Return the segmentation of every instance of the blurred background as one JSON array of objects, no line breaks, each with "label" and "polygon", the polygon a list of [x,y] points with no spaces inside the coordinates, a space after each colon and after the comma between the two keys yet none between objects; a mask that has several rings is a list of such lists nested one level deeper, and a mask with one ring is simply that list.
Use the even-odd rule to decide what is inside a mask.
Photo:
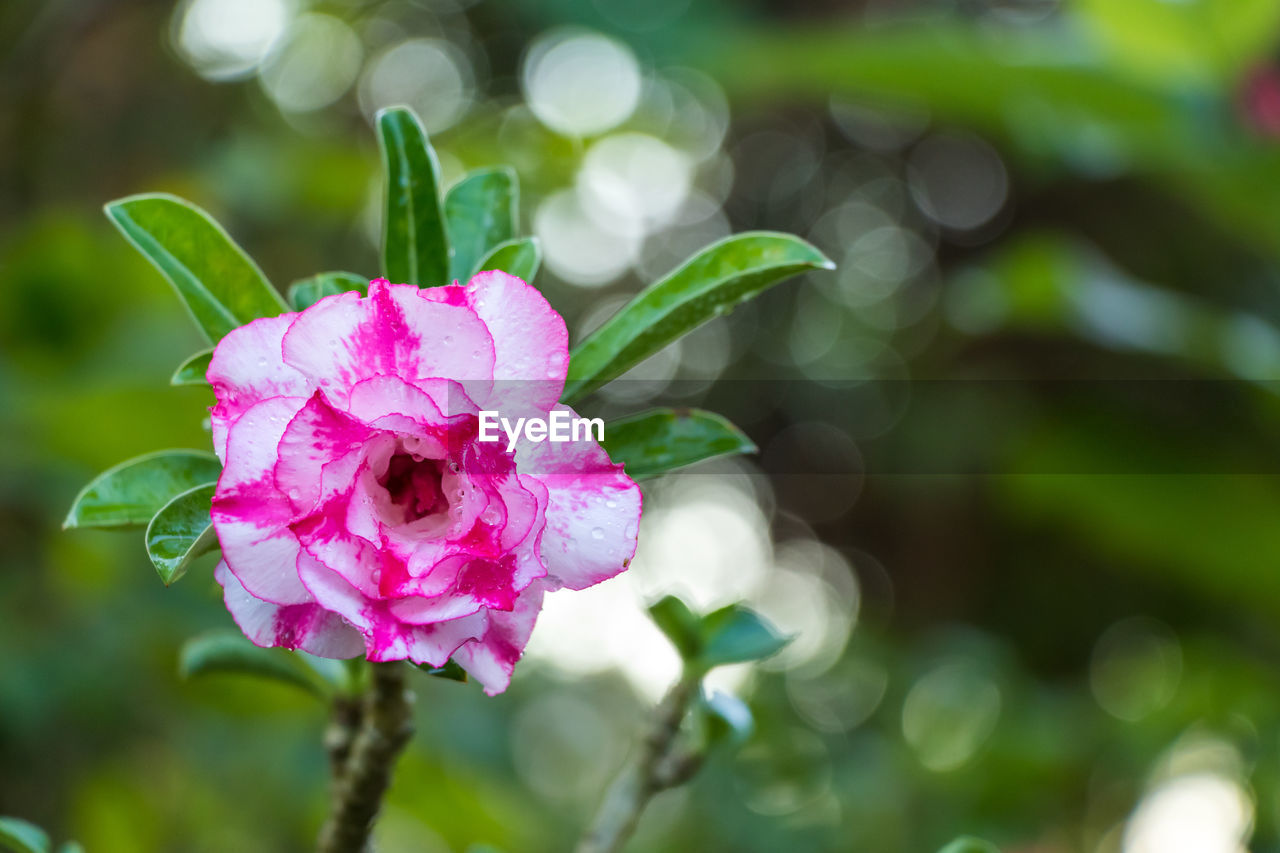
[{"label": "blurred background", "polygon": [[676,657],[643,615],[643,604],[672,591],[704,609],[744,597],[798,639],[758,669],[717,672],[715,685],[750,702],[759,731],[740,753],[718,757],[693,784],[654,801],[632,850],[930,852],[960,832],[989,837],[1009,853],[1232,853],[1280,851],[1280,8],[1273,0],[531,0],[514,2],[329,0],[5,0],[0,10],[0,806],[98,851],[306,851],[327,806],[322,709],[290,688],[224,676],[186,684],[176,676],[177,647],[194,632],[231,625],[205,563],[169,590],[156,579],[139,536],[58,531],[73,494],[95,472],[157,447],[205,447],[206,390],[165,386],[173,367],[204,344],[163,281],[101,217],[102,202],[134,191],[174,191],[213,212],[280,286],[324,268],[376,273],[380,175],[370,117],[381,105],[411,104],[433,135],[448,183],[474,167],[510,162],[522,179],[521,220],[546,252],[538,283],[578,337],[694,249],[736,230],[795,231],[823,249],[840,268],[786,284],[656,356],[598,397],[599,412],[628,413],[660,401],[704,405],[732,416],[763,448],[756,458],[704,466],[649,487],[639,555],[630,573],[585,593],[552,596],[510,692],[487,700],[475,685],[420,679],[418,737],[399,770],[379,837],[385,852],[566,850],[676,669]]}]

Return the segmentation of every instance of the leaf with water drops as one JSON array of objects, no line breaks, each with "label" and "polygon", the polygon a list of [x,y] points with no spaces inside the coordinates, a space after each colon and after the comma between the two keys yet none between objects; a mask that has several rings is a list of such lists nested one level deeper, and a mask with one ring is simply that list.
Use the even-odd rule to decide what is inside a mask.
[{"label": "leaf with water drops", "polygon": [[445,202],[446,228],[451,254],[449,280],[465,283],[481,266],[481,262],[495,247],[512,239],[515,232],[516,208],[518,191],[515,173],[508,167],[472,171],[448,191]]},{"label": "leaf with water drops", "polygon": [[722,416],[702,410],[661,408],[609,422],[605,427],[603,444],[613,462],[623,464],[628,475],[635,480],[647,479],[715,457],[732,454],[754,453],[758,449],[748,437]]},{"label": "leaf with water drops", "polygon": [[149,556],[165,585],[170,585],[183,575],[193,559],[215,549],[218,543],[210,517],[212,500],[216,484],[212,482],[196,487],[177,496],[162,508],[151,521],[146,532],[146,544]]},{"label": "leaf with water drops", "polygon": [[177,386],[200,385],[207,384],[206,374],[213,354],[213,349],[207,349],[194,354],[185,360],[175,371],[170,380],[170,385]]},{"label": "leaf with water drops", "polygon": [[277,315],[285,311],[287,306],[255,263],[207,213],[185,200],[166,194],[141,194],[110,202],[105,207],[106,214],[123,234],[171,283],[202,331],[214,342],[235,328],[260,317]]},{"label": "leaf with water drops", "polygon": [[496,247],[480,262],[478,271],[496,270],[505,272],[531,284],[540,268],[541,258],[540,242],[534,236],[506,242]]},{"label": "leaf with water drops", "polygon": [[466,682],[468,678],[467,672],[461,666],[451,659],[440,667],[435,667],[425,664],[420,664],[416,665],[418,669],[432,676],[459,682]]},{"label": "leaf with water drops", "polygon": [[358,291],[363,296],[367,291],[369,279],[355,273],[336,271],[320,273],[295,282],[289,287],[288,300],[294,311],[302,311],[310,307],[325,297],[349,291]]},{"label": "leaf with water drops", "polygon": [[216,481],[221,471],[221,464],[212,453],[189,450],[166,450],[143,455],[127,461],[103,473],[89,483],[75,499],[62,527],[130,528],[147,524],[157,512],[176,496],[199,485]]},{"label": "leaf with water drops", "polygon": [[611,380],[696,327],[783,280],[809,270],[834,268],[834,264],[813,246],[794,236],[771,232],[750,232],[733,236],[706,247],[667,276],[643,290],[573,350],[562,401],[570,403]]},{"label": "leaf with water drops", "polygon": [[394,283],[410,283],[422,286],[439,286],[447,283],[449,256],[444,219],[438,188],[439,167],[435,153],[417,116],[406,107],[394,107],[378,112],[377,125],[386,178],[383,230],[383,275]]}]

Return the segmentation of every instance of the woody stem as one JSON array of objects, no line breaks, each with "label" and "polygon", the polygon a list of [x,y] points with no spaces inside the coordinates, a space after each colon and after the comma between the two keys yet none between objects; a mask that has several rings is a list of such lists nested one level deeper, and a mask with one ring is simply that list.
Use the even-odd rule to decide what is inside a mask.
[{"label": "woody stem", "polygon": [[371,684],[364,696],[362,707],[349,699],[335,705],[335,723],[326,739],[334,772],[331,812],[321,832],[317,848],[318,853],[364,853],[370,849],[370,836],[397,759],[412,735],[411,706],[412,696],[405,683],[406,667],[403,662],[371,663]]},{"label": "woody stem", "polygon": [[676,746],[677,735],[690,703],[698,693],[700,679],[698,673],[687,671],[656,708],[650,729],[631,760],[620,772],[608,789],[591,825],[579,842],[575,853],[614,853],[621,850],[634,831],[641,815],[650,800],[656,793],[684,782],[697,770],[701,759],[695,754],[680,751]]}]

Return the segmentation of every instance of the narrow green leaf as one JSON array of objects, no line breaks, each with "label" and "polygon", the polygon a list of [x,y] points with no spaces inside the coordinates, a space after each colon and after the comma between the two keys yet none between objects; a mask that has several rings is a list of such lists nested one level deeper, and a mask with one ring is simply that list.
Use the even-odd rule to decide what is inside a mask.
[{"label": "narrow green leaf", "polygon": [[412,283],[422,286],[435,286],[447,283],[449,253],[438,187],[439,168],[436,156],[416,115],[406,107],[394,107],[378,112],[377,122],[386,178],[386,190],[383,230],[383,274],[394,283]]},{"label": "narrow green leaf", "polygon": [[206,375],[213,352],[212,348],[194,354],[184,361],[175,371],[170,380],[170,385],[176,386],[199,385],[207,384]]},{"label": "narrow green leaf", "polygon": [[468,680],[468,674],[461,666],[451,659],[440,667],[433,667],[423,664],[416,665],[419,669],[428,674],[433,676],[464,683]]},{"label": "narrow green leaf", "polygon": [[731,454],[754,453],[757,449],[748,437],[722,416],[697,409],[663,409],[653,410],[607,423],[604,430],[604,446],[613,461],[624,465],[628,476],[637,480],[649,478],[711,458]]},{"label": "narrow green leaf", "polygon": [[1000,853],[999,849],[988,842],[972,837],[967,836],[956,839],[941,849],[938,853]]},{"label": "narrow green leaf", "polygon": [[540,242],[534,236],[509,241],[496,246],[480,263],[477,271],[500,270],[531,284],[537,273],[541,262]]},{"label": "narrow green leaf", "polygon": [[107,203],[105,213],[125,236],[172,284],[199,327],[214,343],[234,328],[260,317],[275,315],[285,311],[286,305],[254,262],[207,213],[189,202],[168,194],[142,194]]},{"label": "narrow green leaf", "polygon": [[444,206],[450,253],[449,281],[466,282],[480,267],[480,262],[491,250],[514,237],[518,188],[516,175],[510,168],[502,167],[472,171],[447,192]]},{"label": "narrow green leaf", "polygon": [[667,595],[648,607],[650,617],[676,648],[683,660],[690,660],[696,657],[700,650],[701,638],[699,617],[691,611],[681,599],[672,595]]},{"label": "narrow green leaf", "polygon": [[180,494],[163,507],[152,519],[146,531],[146,542],[148,553],[164,584],[169,586],[183,575],[192,560],[216,548],[218,544],[210,516],[212,499],[216,483],[209,482]]},{"label": "narrow green leaf", "polygon": [[98,476],[77,495],[63,524],[64,529],[79,527],[126,528],[146,525],[159,510],[180,493],[217,479],[221,471],[219,460],[211,453],[189,450],[166,450],[140,456],[122,463]]},{"label": "narrow green leaf", "polygon": [[182,647],[179,659],[179,673],[184,679],[215,673],[245,674],[274,680],[300,688],[323,698],[331,694],[331,689],[324,679],[285,650],[262,648],[254,645],[240,633],[229,631],[213,631],[189,639]]},{"label": "narrow green leaf", "polygon": [[48,836],[41,828],[27,821],[9,817],[0,817],[0,850],[11,850],[15,853],[49,853],[50,843]]},{"label": "narrow green leaf", "polygon": [[789,642],[790,638],[782,636],[775,628],[756,613],[740,605],[731,605],[706,615],[702,621],[702,650],[698,660],[708,668],[722,665],[763,659],[775,654]]},{"label": "narrow green leaf", "polygon": [[324,297],[350,291],[359,291],[363,296],[367,291],[369,279],[354,273],[337,271],[320,273],[293,283],[288,290],[288,301],[293,310],[300,311],[310,307]]},{"label": "narrow green leaf", "polygon": [[787,278],[811,269],[831,269],[835,266],[815,248],[799,238],[774,232],[750,232],[730,237],[705,248],[667,276],[642,291],[573,350],[563,400],[568,404],[611,380],[696,327]]}]

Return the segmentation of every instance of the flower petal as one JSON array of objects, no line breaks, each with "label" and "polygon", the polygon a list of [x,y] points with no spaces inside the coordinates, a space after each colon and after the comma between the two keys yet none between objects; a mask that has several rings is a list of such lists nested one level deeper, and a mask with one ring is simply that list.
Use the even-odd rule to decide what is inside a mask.
[{"label": "flower petal", "polygon": [[284,361],[314,381],[336,405],[344,406],[351,388],[362,380],[381,375],[393,375],[409,381],[432,377],[450,378],[487,392],[493,376],[494,344],[483,322],[469,308],[443,304],[424,298],[417,286],[393,285],[377,279],[370,285],[368,298],[352,292],[326,298],[301,314],[284,335],[282,346]]},{"label": "flower petal", "polygon": [[254,597],[246,591],[223,561],[219,561],[213,576],[224,589],[224,601],[234,620],[248,638],[257,646],[297,649],[325,658],[349,658],[364,654],[364,643],[361,635],[339,616],[314,603],[279,606]]},{"label": "flower petal", "polygon": [[351,388],[347,410],[352,416],[370,424],[380,425],[385,417],[398,416],[420,428],[443,427],[450,423],[461,422],[461,416],[477,414],[478,408],[459,383],[447,379],[429,378],[410,382],[396,376],[384,375],[363,380]]},{"label": "flower petal", "polygon": [[[375,433],[369,426],[330,405],[322,392],[317,391],[297,412],[280,435],[276,450],[277,461],[273,469],[276,487],[289,501],[295,512],[314,508],[322,493],[323,467],[360,453]],[[341,466],[354,472],[355,463]]]},{"label": "flower petal", "polygon": [[253,596],[278,605],[311,603],[312,598],[298,579],[295,562],[301,546],[288,525],[293,513],[287,498],[276,489],[273,471],[277,459],[276,448],[287,425],[307,401],[301,398],[277,397],[255,404],[232,425],[227,437],[227,463],[218,482],[212,504],[211,518],[224,558],[230,570]]},{"label": "flower petal", "polygon": [[562,394],[569,361],[568,334],[564,321],[538,290],[520,279],[500,271],[487,271],[476,274],[465,286],[452,285],[423,290],[426,299],[468,307],[484,322],[494,342],[495,359],[493,375],[496,384],[493,396],[482,404],[500,403],[503,410],[515,413],[529,407],[544,413],[556,404]]},{"label": "flower petal", "polygon": [[215,392],[217,403],[211,412],[211,428],[215,450],[224,463],[226,458],[226,432],[229,426],[254,404],[273,397],[309,397],[315,388],[304,375],[284,362],[282,356],[282,338],[298,315],[290,313],[272,317],[260,318],[233,330],[221,339],[214,351],[206,375]]},{"label": "flower petal", "polygon": [[536,581],[523,592],[510,612],[488,611],[489,625],[482,637],[466,643],[452,654],[452,658],[483,686],[486,694],[491,696],[505,691],[509,684],[515,664],[522,656],[541,608],[544,591],[542,582]]},{"label": "flower petal", "polygon": [[[545,530],[542,535],[542,555],[548,570],[549,589],[561,588],[583,589],[618,574],[626,568],[635,553],[642,502],[640,489],[594,440],[588,439],[571,442],[522,443],[517,449],[517,463],[522,473],[542,482],[548,493]],[[566,410],[576,417],[567,407],[557,405],[556,410]]]},{"label": "flower petal", "polygon": [[391,602],[368,598],[328,567],[304,553],[299,562],[301,576],[320,604],[344,617],[363,635],[367,658],[372,661],[386,661],[406,659],[431,666],[443,666],[462,643],[484,634],[489,621],[489,615],[482,610],[463,617],[426,625],[414,625],[401,622],[390,610]]}]

